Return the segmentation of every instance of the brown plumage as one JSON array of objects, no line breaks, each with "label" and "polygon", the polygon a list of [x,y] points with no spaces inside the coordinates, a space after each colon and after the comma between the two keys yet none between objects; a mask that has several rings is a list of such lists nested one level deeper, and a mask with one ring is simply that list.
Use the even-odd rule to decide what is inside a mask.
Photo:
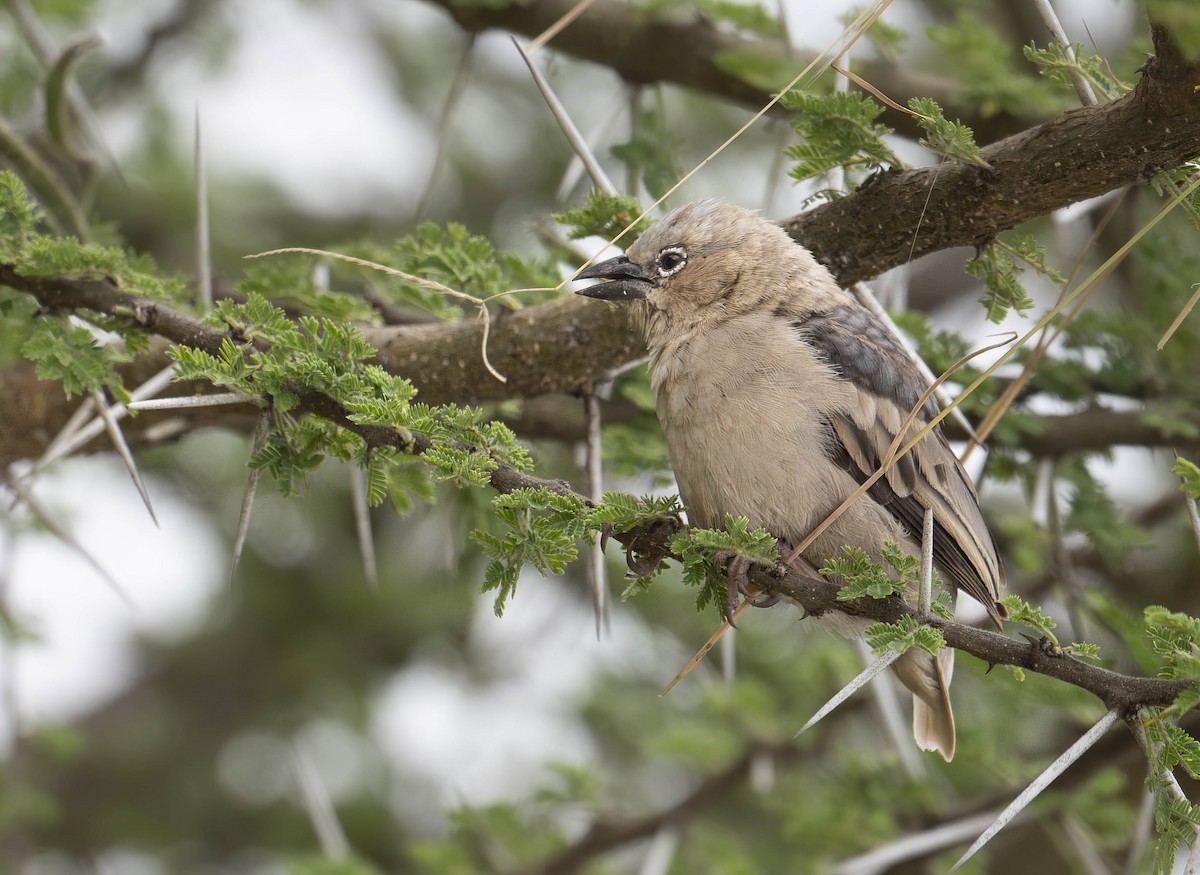
[{"label": "brown plumage", "polygon": [[[693,525],[720,527],[726,513],[743,516],[790,543],[798,543],[874,471],[927,384],[887,328],[839,288],[829,272],[775,225],[742,208],[706,200],[679,208],[643,234],[624,256],[586,269],[578,277],[610,280],[580,292],[603,300],[634,301],[651,355],[652,387],[680,492]],[[979,509],[976,490],[939,430],[935,429],[807,548],[803,556],[816,567],[842,554],[842,545],[858,546],[879,562],[883,540],[895,540],[911,553],[917,553],[925,508],[932,508],[935,521],[935,563],[944,580],[981,602],[998,624],[1005,613],[996,602],[1005,574]],[[946,648],[937,657],[912,649],[894,664],[897,675],[914,694],[914,734],[920,746],[953,757],[955,736],[948,692],[954,653]],[[841,632],[860,636],[866,624],[841,614],[822,618]],[[938,411],[927,402],[904,437],[914,436]]]}]

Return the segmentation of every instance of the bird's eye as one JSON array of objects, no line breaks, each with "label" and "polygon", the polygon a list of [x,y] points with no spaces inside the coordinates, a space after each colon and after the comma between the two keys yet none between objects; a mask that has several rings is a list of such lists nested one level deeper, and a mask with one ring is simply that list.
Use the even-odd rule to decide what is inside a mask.
[{"label": "bird's eye", "polygon": [[687,264],[687,252],[683,246],[670,246],[661,250],[656,261],[657,268],[661,277],[666,278],[678,273]]}]

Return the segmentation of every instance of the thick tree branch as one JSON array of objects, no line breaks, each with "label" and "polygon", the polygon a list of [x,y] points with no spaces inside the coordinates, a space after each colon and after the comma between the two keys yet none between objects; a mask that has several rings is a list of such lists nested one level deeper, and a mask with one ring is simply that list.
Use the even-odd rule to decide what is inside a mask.
[{"label": "thick tree branch", "polygon": [[[783,88],[790,75],[798,74],[816,56],[816,52],[798,52],[790,60],[781,40],[740,36],[724,30],[702,15],[651,14],[624,0],[597,0],[573,23],[551,40],[550,48],[609,67],[630,83],[645,84],[663,82],[676,84],[756,109],[770,101],[772,93],[731,73],[725,60],[737,56],[754,56],[762,63],[776,62],[782,72],[775,88]],[[908,65],[873,60],[854,64],[855,72],[886,90],[900,104],[915,95],[935,98],[950,118],[959,118],[972,127],[981,142],[990,142],[1041,119],[1030,117],[1019,119],[1005,113],[982,116],[975,105],[963,99],[960,87],[946,79],[915,72]],[[529,3],[495,5],[438,0],[430,1],[444,8],[461,28],[470,32],[498,29],[535,38],[577,5],[577,0],[535,0]],[[911,116],[886,107],[882,121],[905,135],[916,137],[920,134]]]},{"label": "thick tree branch", "polygon": [[[154,301],[129,295],[107,280],[39,277],[27,277],[16,272],[11,265],[0,263],[0,284],[32,294],[46,308],[71,312],[89,310],[125,318],[142,329],[181,344],[217,355],[228,333],[197,318]],[[431,441],[423,435],[375,425],[365,425],[352,421],[347,411],[335,398],[297,386],[294,390],[301,400],[295,412],[312,414],[331,421],[358,435],[370,447],[389,447],[406,454],[418,455],[432,447]],[[491,485],[502,493],[519,488],[545,488],[562,493],[569,492],[568,484],[536,477],[499,464],[491,473]]]},{"label": "thick tree branch", "polygon": [[[979,242],[1016,225],[1082,199],[1144,180],[1158,169],[1179,165],[1200,153],[1200,66],[1184,64],[1160,30],[1154,31],[1159,55],[1148,63],[1138,89],[1112,104],[1069,111],[1058,118],[983,150],[994,172],[959,163],[883,174],[846,197],[790,219],[785,224],[791,234],[826,263],[843,284],[870,277],[929,251]],[[569,297],[498,316],[489,339],[489,356],[509,382],[501,383],[485,369],[480,353],[482,327],[477,321],[366,329],[367,340],[380,350],[380,362],[391,372],[412,380],[428,403],[496,401],[578,390],[646,354],[623,309]],[[189,326],[204,325],[198,320],[173,324],[158,304],[143,302],[139,318],[150,330],[177,341],[205,348],[188,340]],[[76,306],[103,310],[103,281],[73,281],[69,296]],[[21,278],[19,284],[0,275],[0,282],[37,294],[49,306],[55,306],[57,281]]]},{"label": "thick tree branch", "polygon": [[868,279],[896,265],[951,246],[979,244],[1030,219],[1125,186],[1145,182],[1157,172],[1179,166],[1200,154],[1200,64],[1187,64],[1161,28],[1153,28],[1157,55],[1146,63],[1140,84],[1129,94],[1107,105],[1069,110],[1054,119],[984,148],[981,154],[993,170],[949,160],[938,166],[880,173],[849,196],[801,214],[783,223],[786,230],[832,270],[842,284]]},{"label": "thick tree branch", "polygon": [[[519,417],[505,420],[521,436],[572,441],[585,439],[586,425],[582,403],[574,396],[541,391],[544,386],[554,388],[554,376],[564,368],[599,379],[624,356],[638,350],[633,335],[625,330],[619,308],[597,308],[583,301],[570,301],[574,306],[553,313],[549,323],[557,337],[535,347],[533,339],[543,323],[536,307],[521,311],[500,322],[490,349],[493,361],[499,360],[514,375],[506,389],[529,399]],[[1178,426],[1190,424],[1200,430],[1200,413],[1190,409],[1171,410],[1174,427],[1147,418],[1140,409],[1115,410],[1095,405],[1075,413],[1042,416],[1042,430],[1018,433],[1011,445],[1037,458],[1053,458],[1079,451],[1102,450],[1117,446],[1200,450],[1200,440],[1183,435]],[[23,417],[0,417],[0,465],[40,456],[80,402],[65,397],[59,382],[38,380],[32,362],[22,362],[0,370],[0,409],[25,411]],[[399,371],[417,385],[422,400],[432,403],[472,403],[483,399],[470,378],[470,365],[453,357],[469,325],[439,323],[398,335],[388,329],[368,329],[368,335],[385,338],[384,360],[395,349],[408,360]],[[219,344],[225,332],[159,304],[140,304],[105,281],[84,281],[68,278],[19,278],[0,264],[0,280],[33,293],[44,305],[69,310],[95,308],[112,315],[139,311],[144,325],[158,324],[163,338],[190,337],[204,350]],[[141,412],[122,427],[128,440],[137,447],[215,424],[241,430],[252,429],[255,417],[239,406]],[[127,386],[136,386],[169,364],[161,340],[152,351],[119,368]],[[620,398],[602,404],[605,423],[626,422],[641,414],[638,408]],[[164,394],[185,395],[215,391],[205,383],[185,383]],[[546,365],[532,354],[540,348],[557,357],[557,366]],[[100,435],[85,451],[108,450],[108,438]],[[951,439],[966,439],[950,418],[945,426]],[[592,353],[619,350],[616,362]],[[601,318],[589,323],[585,316],[596,310]]]}]

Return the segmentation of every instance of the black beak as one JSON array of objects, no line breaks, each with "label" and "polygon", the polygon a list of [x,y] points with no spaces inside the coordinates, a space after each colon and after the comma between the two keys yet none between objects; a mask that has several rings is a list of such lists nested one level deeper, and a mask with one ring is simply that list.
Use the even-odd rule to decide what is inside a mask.
[{"label": "black beak", "polygon": [[574,279],[604,279],[610,281],[589,286],[575,293],[602,300],[622,302],[620,301],[644,300],[653,283],[641,267],[623,255],[607,261],[591,265],[578,273]]}]

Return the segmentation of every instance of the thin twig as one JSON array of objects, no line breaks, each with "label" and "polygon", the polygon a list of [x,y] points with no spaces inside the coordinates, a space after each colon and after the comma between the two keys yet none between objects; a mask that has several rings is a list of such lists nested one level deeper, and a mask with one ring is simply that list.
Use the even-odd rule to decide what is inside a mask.
[{"label": "thin twig", "polygon": [[552,39],[590,7],[596,0],[582,0],[529,43],[530,52],[536,51]]},{"label": "thin twig", "polygon": [[1188,301],[1180,311],[1159,341],[1156,348],[1161,351],[1190,313],[1200,299],[1200,283],[1192,285],[1195,291]]}]

